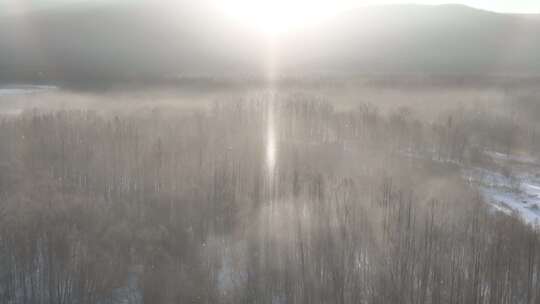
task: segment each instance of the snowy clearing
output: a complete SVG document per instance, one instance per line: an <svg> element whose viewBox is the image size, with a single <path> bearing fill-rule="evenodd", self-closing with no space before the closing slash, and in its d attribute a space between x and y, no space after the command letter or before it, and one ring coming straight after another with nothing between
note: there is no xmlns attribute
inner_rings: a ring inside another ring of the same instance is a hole
<svg viewBox="0 0 540 304"><path fill-rule="evenodd" d="M477 185L482 195L491 205L496 210L509 214L514 213L518 215L527 223L535 226L540 224L540 175L535 172L538 162L533 157L517 156L506 156L505 154L494 152L485 153L494 159L498 164L507 165L512 162L511 171L505 174L482 168L465 169L463 174L469 183Z"/></svg>

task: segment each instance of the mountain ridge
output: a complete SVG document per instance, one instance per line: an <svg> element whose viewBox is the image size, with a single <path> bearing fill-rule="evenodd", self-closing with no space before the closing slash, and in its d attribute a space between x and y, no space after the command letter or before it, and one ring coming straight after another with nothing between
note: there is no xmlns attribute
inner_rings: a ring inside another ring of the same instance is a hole
<svg viewBox="0 0 540 304"><path fill-rule="evenodd" d="M19 16L0 17L0 82L18 78L63 79L103 79L158 78L173 75L264 75L267 67L267 41L263 36L252 30L238 26L224 16L206 8L187 5L171 7L148 2L131 5L126 3L101 5L73 6L36 11ZM540 15L503 14L457 5L381 5L361 8L345 12L318 25L283 35L279 52L280 74L311 75L326 74L349 75L389 74L486 75L540 75L540 59L535 55L540 53Z"/></svg>

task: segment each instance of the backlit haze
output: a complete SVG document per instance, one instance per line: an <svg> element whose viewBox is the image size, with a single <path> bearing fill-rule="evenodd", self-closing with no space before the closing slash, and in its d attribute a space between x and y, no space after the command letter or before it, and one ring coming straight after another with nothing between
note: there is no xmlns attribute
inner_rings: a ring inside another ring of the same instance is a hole
<svg viewBox="0 0 540 304"><path fill-rule="evenodd" d="M277 34L307 26L319 22L327 18L348 10L364 6L396 4L417 4L438 5L450 3L446 1L435 0L413 1L379 0L362 1L346 0L331 1L327 0L296 0L292 1L282 0L219 0L215 1L207 1L209 6L216 8L244 26L257 29L270 34ZM34 10L50 9L65 6L90 5L101 5L115 3L122 3L145 2L142 0L97 0L93 1L83 0L28 0L24 1L14 0L0 0L0 13L24 13ZM465 0L450 2L454 4L460 4L491 11L506 13L540 13L540 2L532 0L513 1L501 0ZM177 2L181 6L189 5L189 2L179 1L170 1Z"/></svg>

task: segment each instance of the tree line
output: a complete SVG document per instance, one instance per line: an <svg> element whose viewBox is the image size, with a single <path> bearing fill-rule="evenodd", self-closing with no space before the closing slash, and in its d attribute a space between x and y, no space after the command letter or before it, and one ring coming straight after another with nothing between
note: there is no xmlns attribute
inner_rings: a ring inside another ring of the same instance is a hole
<svg viewBox="0 0 540 304"><path fill-rule="evenodd" d="M519 218L496 213L485 204L477 191L463 182L456 166L474 163L473 151L480 149L473 137L484 132L497 132L501 125L479 123L468 114L452 114L435 123L419 120L409 108L383 114L375 105L363 104L352 110L338 111L322 98L297 94L279 95L268 91L237 100L216 102L212 108L190 111L171 111L157 107L146 112L119 115L83 110L44 112L33 111L0 119L0 302L5 303L189 303L536 303L540 301L540 240L534 228L523 224ZM275 135L275 167L268 169L268 127ZM485 148L502 144L495 137L486 139Z"/></svg>

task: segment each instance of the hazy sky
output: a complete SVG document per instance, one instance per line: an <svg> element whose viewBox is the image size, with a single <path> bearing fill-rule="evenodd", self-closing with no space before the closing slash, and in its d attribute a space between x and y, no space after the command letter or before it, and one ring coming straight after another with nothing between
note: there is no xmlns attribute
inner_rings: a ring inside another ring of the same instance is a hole
<svg viewBox="0 0 540 304"><path fill-rule="evenodd" d="M489 10L502 12L525 13L540 13L540 0L457 0L453 1L429 0L418 0L416 1L406 0L334 0L315 0L321 2L327 2L327 6L331 6L335 3L342 3L338 6L342 9L345 7L352 7L367 4L409 3L429 4L458 3ZM141 0L0 0L0 11L6 12L9 11L24 11L30 8L41 8L74 3L119 2L120 1L143 1ZM222 5L230 0L214 0ZM265 2L265 0L255 0L251 2ZM287 2L293 2L296 0L291 0ZM273 1L268 0L266 2ZM306 1L301 2L306 3Z"/></svg>
<svg viewBox="0 0 540 304"><path fill-rule="evenodd" d="M457 3L464 4L470 6L484 9L489 10L502 12L523 13L540 13L540 0L456 0L451 3ZM432 4L440 4L449 3L449 1L427 0L422 1L415 1L415 3ZM389 2L398 2L405 3L411 1L386 1Z"/></svg>

